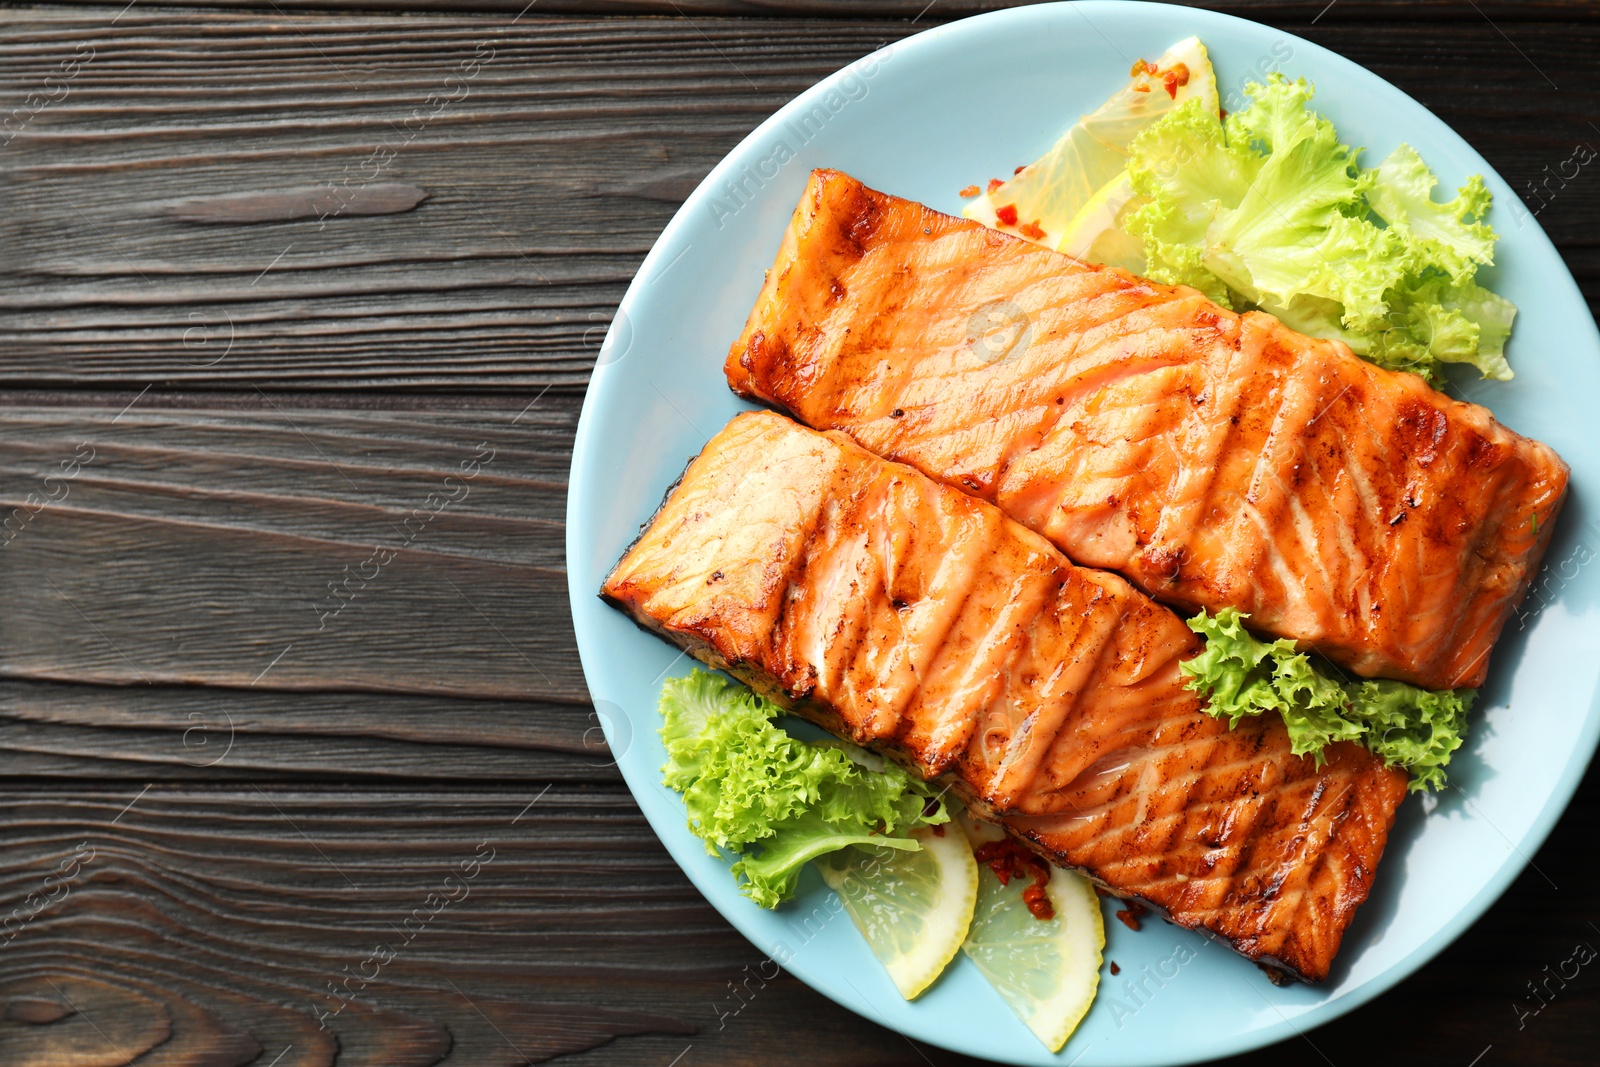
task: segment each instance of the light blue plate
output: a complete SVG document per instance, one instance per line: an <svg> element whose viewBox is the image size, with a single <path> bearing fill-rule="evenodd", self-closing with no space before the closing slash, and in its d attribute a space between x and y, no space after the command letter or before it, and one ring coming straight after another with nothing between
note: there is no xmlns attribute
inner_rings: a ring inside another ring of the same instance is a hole
<svg viewBox="0 0 1600 1067"><path fill-rule="evenodd" d="M1015 1064L1150 1065L1199 1061L1254 1048L1313 1028L1378 995L1423 965L1483 913L1530 860L1579 783L1600 734L1600 534L1594 525L1600 463L1593 404L1600 391L1600 337L1573 280L1542 230L1480 156L1419 104L1366 70L1305 40L1229 16L1164 5L1088 1L1019 9L963 20L887 47L817 84L752 132L701 184L662 234L621 304L588 392L577 436L568 507L568 580L582 663L619 767L659 837L708 900L757 946L814 988L864 1016L934 1045ZM691 664L596 598L603 578L696 450L744 405L728 391L720 367L758 292L811 167L838 167L877 188L958 214L958 190L1037 158L1069 124L1115 90L1135 58L1156 56L1185 35L1198 34L1211 52L1230 111L1245 80L1278 70L1314 81L1317 106L1373 161L1409 140L1451 188L1476 171L1487 176L1502 239L1487 283L1521 307L1510 352L1516 380L1459 386L1509 426L1553 445L1573 467L1572 494L1527 615L1512 622L1498 647L1468 742L1450 767L1454 787L1436 800L1411 799L1403 806L1371 898L1349 930L1332 979L1322 986L1279 988L1229 950L1156 920L1136 934L1108 917L1107 957L1120 963L1121 977L1104 974L1098 1002L1061 1055L1049 1055L963 958L916 1004L903 1002L833 897L811 874L797 903L768 913L739 896L725 866L687 832L680 800L659 785L663 753L654 709L661 679Z"/></svg>

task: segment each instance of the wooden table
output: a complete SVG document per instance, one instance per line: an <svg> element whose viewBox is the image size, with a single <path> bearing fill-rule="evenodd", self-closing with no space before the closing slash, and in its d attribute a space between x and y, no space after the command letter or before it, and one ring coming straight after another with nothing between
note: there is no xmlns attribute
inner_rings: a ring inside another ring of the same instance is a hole
<svg viewBox="0 0 1600 1067"><path fill-rule="evenodd" d="M624 286L683 196L755 124L816 79L888 41L987 5L966 0L689 0L458 4L413 0L243 0L194 11L141 0L129 5L0 9L0 388L0 590L0 1065L607 1064L951 1064L969 1062L878 1028L770 969L687 883L648 829L605 751L575 654L564 581L563 506L572 435L589 366ZM1579 3L1239 2L1227 8L1310 38L1365 64L1424 102L1476 146L1534 208L1593 302L1600 291L1600 169L1573 163L1600 142L1600 9ZM1534 864L1474 929L1411 980L1339 1022L1239 1063L1593 1064L1600 1041L1600 965L1528 998L1580 941L1600 946L1600 782L1594 773Z"/></svg>

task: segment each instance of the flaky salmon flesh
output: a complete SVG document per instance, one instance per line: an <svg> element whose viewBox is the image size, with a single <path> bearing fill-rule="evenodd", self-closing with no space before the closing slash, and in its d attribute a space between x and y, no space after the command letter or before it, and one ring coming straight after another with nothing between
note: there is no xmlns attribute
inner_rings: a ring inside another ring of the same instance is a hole
<svg viewBox="0 0 1600 1067"><path fill-rule="evenodd" d="M740 414L708 443L642 535L604 583L602 594L648 628L832 732L892 757L927 779L943 779L978 810L1059 866L1080 869L1113 894L1145 902L1179 925L1212 934L1257 962L1308 980L1324 979L1355 910L1368 894L1408 777L1352 743L1331 746L1324 766L1294 754L1277 715L1248 720L1233 730L1209 714L1178 668L1201 644L1178 617L1111 573L1075 567L1045 539L984 502L865 451L841 433L815 433L774 412Z"/></svg>
<svg viewBox="0 0 1600 1067"><path fill-rule="evenodd" d="M841 172L814 172L747 325L726 359L727 380L739 394L782 408L813 428L844 431L866 448L989 501L1049 539L1078 564L1115 570L1148 593L1183 610L1237 608L1259 632L1293 639L1361 675L1394 678L1430 688L1476 687L1483 682L1494 643L1534 575L1564 497L1569 471L1553 450L1500 426L1485 408L1451 400L1415 376L1366 364L1340 342L1307 338L1259 311L1236 315L1187 287L1162 285L1081 261L867 187Z"/></svg>

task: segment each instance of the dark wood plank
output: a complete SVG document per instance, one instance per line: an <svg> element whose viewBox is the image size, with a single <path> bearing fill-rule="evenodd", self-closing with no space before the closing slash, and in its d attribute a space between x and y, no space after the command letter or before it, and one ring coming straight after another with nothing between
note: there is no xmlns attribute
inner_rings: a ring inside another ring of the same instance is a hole
<svg viewBox="0 0 1600 1067"><path fill-rule="evenodd" d="M616 782L598 714L589 706L536 700L484 700L412 695L290 691L202 686L105 686L48 682L0 681L0 776L81 779L255 781L290 778L476 782L517 781Z"/></svg>
<svg viewBox="0 0 1600 1067"><path fill-rule="evenodd" d="M0 677L135 686L204 685L304 690L367 690L506 700L587 701L566 602L562 514L577 399L551 393L530 404L448 410L340 411L256 397L252 406L233 409L168 408L149 396L90 408L7 408L0 411L0 525L5 565L0 572L10 623L0 657Z"/></svg>
<svg viewBox="0 0 1600 1067"><path fill-rule="evenodd" d="M600 19L190 14L138 5L112 23L109 9L8 9L0 13L0 100L11 101L14 133L0 154L8 205L8 254L0 269L0 384L141 387L151 382L192 388L534 388L581 385L617 301L655 236L696 181L760 120L819 77L922 26L907 19ZM1313 24L1309 5L1259 9L1396 82L1461 132L1534 204L1593 302L1600 297L1600 205L1592 166L1568 182L1558 176L1578 146L1600 142L1590 118L1600 112L1600 19L1591 5L1540 8L1574 21L1500 24L1468 4L1407 6L1415 20L1388 20L1380 34L1342 2Z"/></svg>
<svg viewBox="0 0 1600 1067"><path fill-rule="evenodd" d="M324 396L266 398L257 392L197 401L178 394L0 397L0 570L11 614L0 673L0 774L156 778L307 776L614 781L595 712L587 706L565 601L562 512L577 397L553 392L517 403L473 397L391 400L386 409L350 410ZM391 562L372 553L405 542Z"/></svg>

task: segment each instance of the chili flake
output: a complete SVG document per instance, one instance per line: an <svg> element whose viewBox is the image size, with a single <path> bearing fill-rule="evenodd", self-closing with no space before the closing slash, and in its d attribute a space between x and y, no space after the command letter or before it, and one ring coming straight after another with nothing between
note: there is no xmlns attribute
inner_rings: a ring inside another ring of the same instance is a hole
<svg viewBox="0 0 1600 1067"><path fill-rule="evenodd" d="M1032 883L1023 890L1022 898L1030 913L1040 920L1054 919L1054 910L1046 890L1051 874L1050 866L1041 858L1018 845L1009 839L981 843L975 850L976 861L987 865L1003 885L1009 885L1013 878L1031 877Z"/></svg>
<svg viewBox="0 0 1600 1067"><path fill-rule="evenodd" d="M998 221L1007 226L1013 226L1017 224L1018 220L1018 214L1015 204L998 207L995 212Z"/></svg>
<svg viewBox="0 0 1600 1067"><path fill-rule="evenodd" d="M1022 224L1019 228L1019 232L1026 237L1036 240L1042 240L1046 235L1044 230L1038 225L1038 221L1036 221Z"/></svg>
<svg viewBox="0 0 1600 1067"><path fill-rule="evenodd" d="M1053 905L1043 887L1036 885L1030 885L1023 891L1022 898L1030 913L1037 919L1043 921L1049 921L1055 917Z"/></svg>
<svg viewBox="0 0 1600 1067"><path fill-rule="evenodd" d="M988 182L987 191L992 194L1005 184L1004 180L997 178L993 178Z"/></svg>
<svg viewBox="0 0 1600 1067"><path fill-rule="evenodd" d="M1143 905L1136 901L1124 901L1126 908L1116 912L1116 917L1132 930L1136 931L1140 929L1140 917L1148 911Z"/></svg>
<svg viewBox="0 0 1600 1067"><path fill-rule="evenodd" d="M980 187L974 184L963 188L958 195L963 198L971 198L979 195L981 191Z"/></svg>

